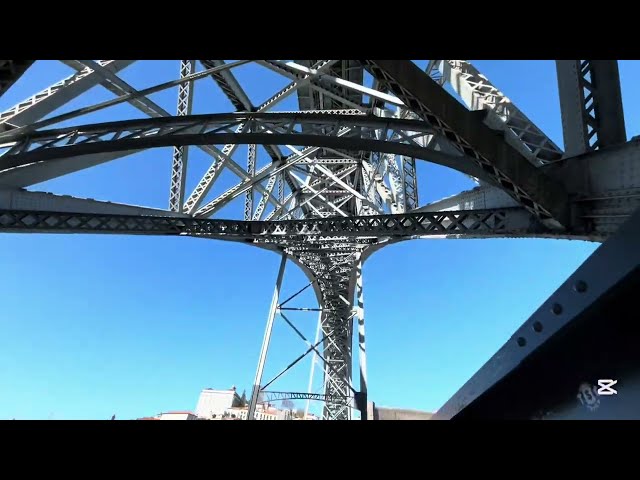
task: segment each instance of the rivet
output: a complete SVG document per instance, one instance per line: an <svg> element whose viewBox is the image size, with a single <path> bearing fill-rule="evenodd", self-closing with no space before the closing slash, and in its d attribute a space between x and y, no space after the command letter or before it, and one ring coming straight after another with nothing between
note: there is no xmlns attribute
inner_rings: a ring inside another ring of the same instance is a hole
<svg viewBox="0 0 640 480"><path fill-rule="evenodd" d="M587 289L587 283L581 280L580 280L575 283L574 287L573 287L576 292L580 293L584 293Z"/></svg>

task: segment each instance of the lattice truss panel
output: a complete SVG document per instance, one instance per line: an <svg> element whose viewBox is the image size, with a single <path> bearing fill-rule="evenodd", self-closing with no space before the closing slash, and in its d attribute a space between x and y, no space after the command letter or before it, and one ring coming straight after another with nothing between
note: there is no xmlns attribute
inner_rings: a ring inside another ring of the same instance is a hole
<svg viewBox="0 0 640 480"><path fill-rule="evenodd" d="M327 238L320 238L313 248L303 248L293 245L286 251L305 267L315 280L319 306L322 310L320 321L320 331L324 340L322 354L324 365L323 389L326 400L322 418L329 420L347 420L351 418L351 409L354 405L354 387L352 379L352 363L353 325L356 311L353 307L355 288L356 265L359 257L367 246L376 239L357 238L343 238L329 243Z"/></svg>
<svg viewBox="0 0 640 480"><path fill-rule="evenodd" d="M365 85L364 62L331 60L257 61L258 65L287 79L288 83L260 104L254 105L233 72L246 62L227 63L222 60L183 60L176 63L176 80L139 90L117 75L134 62L110 60L64 62L77 72L0 114L0 121L5 130L0 136L3 148L0 186L24 187L150 148L174 146L167 210L199 218L210 217L233 201L243 201L245 220L280 219L405 213L419 207L416 159L432 161L464 172L476 178L506 183L499 170L476 165L464 156L470 152L442 148L452 143L436 118L427 121L407 106L406 101L388 93L388 82L382 73L375 75L372 87ZM195 88L219 88L236 111L215 115L192 115ZM150 118L101 124L82 123L83 116L123 103L129 104ZM53 113L99 84L118 97L57 116ZM210 166L192 191L185 191L189 149L196 148L210 156ZM178 95L175 113L167 111L148 97L176 86ZM213 198L207 197L225 169L238 178L237 183ZM540 217L549 212L539 204L530 204L528 195L512 183L511 193ZM257 169L257 146L263 145L272 163ZM292 95L297 96L298 111L281 111L278 105ZM238 145L247 144L249 153L242 160L237 154ZM72 127L56 128L60 122L74 123ZM515 115L503 115L508 124ZM523 142L529 145L532 141L524 135Z"/></svg>
<svg viewBox="0 0 640 480"><path fill-rule="evenodd" d="M565 206L568 193L540 167L563 155L554 143L467 61L429 61L426 73L407 61L336 60L258 61L187 60L175 61L175 79L140 89L120 76L134 61L108 60L64 60L74 73L0 113L0 231L185 235L242 241L289 253L317 280L318 300L323 311L324 355L332 367L325 372L325 419L349 418L349 402L336 400L352 397L352 328L356 259L368 247L403 238L572 235ZM28 192L24 188L152 148L171 148L171 173L166 182L168 204L165 210ZM479 181L506 199L482 208L475 204L437 211L420 203L416 162L421 159L457 170ZM248 64L280 79L284 86L260 102L252 101L252 89L239 80ZM117 119L102 124L85 120L88 115L120 105L129 105L141 114L135 120ZM230 108L226 113L193 114L199 94L225 96ZM29 65L28 61L0 61L0 94L12 85ZM58 113L59 109L98 86L111 92L111 99ZM187 171L194 151L209 164L193 188L187 188ZM176 106L170 112L150 97L170 89L177 93ZM454 79L467 109L441 87ZM222 209L233 204L239 205L237 218L225 218ZM220 192L213 188L224 177L236 179ZM492 118L482 120L474 110L487 110ZM485 128L506 134L482 137Z"/></svg>
<svg viewBox="0 0 640 480"><path fill-rule="evenodd" d="M301 392L287 392L265 391L261 401L261 403L269 403L278 402L284 400L291 400L295 399L306 400L312 400L321 401L327 403L342 403L342 400L325 394Z"/></svg>

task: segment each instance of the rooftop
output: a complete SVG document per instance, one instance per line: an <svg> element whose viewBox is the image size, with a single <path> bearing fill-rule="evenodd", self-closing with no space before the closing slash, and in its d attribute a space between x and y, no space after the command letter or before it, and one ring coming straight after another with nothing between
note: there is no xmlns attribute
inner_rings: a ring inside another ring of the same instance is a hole
<svg viewBox="0 0 640 480"><path fill-rule="evenodd" d="M203 393L207 392L208 393L212 393L229 394L233 394L238 395L236 390L232 389L220 390L218 390L210 388L206 388L201 392Z"/></svg>

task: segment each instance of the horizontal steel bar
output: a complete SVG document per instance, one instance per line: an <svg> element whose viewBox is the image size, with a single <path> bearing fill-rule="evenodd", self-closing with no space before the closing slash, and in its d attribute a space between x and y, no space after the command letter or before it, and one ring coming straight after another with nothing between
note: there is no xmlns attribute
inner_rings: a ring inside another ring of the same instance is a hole
<svg viewBox="0 0 640 480"><path fill-rule="evenodd" d="M131 151L170 146L235 144L296 145L343 150L376 151L422 159L455 169L472 176L491 181L484 171L463 155L451 155L431 149L418 140L405 138L391 139L386 137L399 131L429 133L432 129L428 123L422 121L386 118L366 115L347 115L316 113L236 113L165 117L87 125L35 132L27 136L18 135L7 139L0 147L9 149L0 158L0 171L34 163L106 152ZM238 124L250 123L253 127L250 132L238 133L233 132ZM287 127L283 130L282 126L308 125L315 128L301 132ZM385 131L387 135L375 136L374 131Z"/></svg>
<svg viewBox="0 0 640 480"><path fill-rule="evenodd" d="M265 403L290 399L305 399L336 403L344 403L348 397L335 395L329 395L317 393L293 392L285 392L263 391L264 396L261 403Z"/></svg>
<svg viewBox="0 0 640 480"><path fill-rule="evenodd" d="M435 235L453 235L492 236L541 234L547 231L527 212L519 207L489 210L430 212L359 217L341 217L283 221L244 221L146 216L12 210L0 210L0 231L10 232L73 233L114 233L160 235L194 235L233 239L273 238L284 242L309 239L317 242L317 237L415 237Z"/></svg>
<svg viewBox="0 0 640 480"><path fill-rule="evenodd" d="M327 309L315 308L303 308L283 307L278 307L278 310L293 311L313 311L315 312L328 311Z"/></svg>

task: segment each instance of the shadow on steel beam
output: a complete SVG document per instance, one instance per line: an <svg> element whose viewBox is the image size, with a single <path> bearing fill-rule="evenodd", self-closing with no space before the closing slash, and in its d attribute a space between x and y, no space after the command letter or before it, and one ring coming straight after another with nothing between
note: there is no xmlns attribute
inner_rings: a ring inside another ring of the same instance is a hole
<svg viewBox="0 0 640 480"><path fill-rule="evenodd" d="M640 419L640 323L638 319L638 293L640 289L640 209L615 235L602 245L532 316L514 335L435 415L433 419Z"/></svg>

